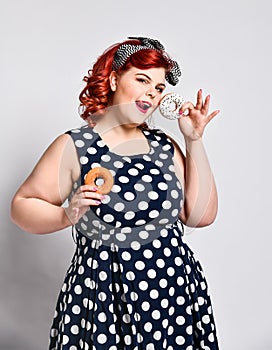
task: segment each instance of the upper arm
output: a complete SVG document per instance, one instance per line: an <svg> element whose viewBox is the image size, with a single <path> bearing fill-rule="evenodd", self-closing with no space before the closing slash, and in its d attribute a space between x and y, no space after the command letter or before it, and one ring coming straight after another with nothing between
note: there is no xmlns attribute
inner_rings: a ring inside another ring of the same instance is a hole
<svg viewBox="0 0 272 350"><path fill-rule="evenodd" d="M49 146L40 159L29 176L21 186L13 199L22 198L36 198L41 199L56 205L61 205L69 195L73 183L79 175L80 171L77 155L72 139L69 135L65 134L60 136Z"/></svg>
<svg viewBox="0 0 272 350"><path fill-rule="evenodd" d="M186 160L185 156L182 151L178 144L173 138L168 136L173 144L174 148L174 153L173 160L175 169L175 173L177 177L180 182L183 189L184 189L185 181L185 170Z"/></svg>

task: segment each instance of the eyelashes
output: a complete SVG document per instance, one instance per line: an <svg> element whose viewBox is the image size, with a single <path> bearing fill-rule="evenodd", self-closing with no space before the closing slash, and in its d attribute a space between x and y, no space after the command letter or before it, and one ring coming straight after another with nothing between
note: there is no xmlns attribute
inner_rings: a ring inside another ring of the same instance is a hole
<svg viewBox="0 0 272 350"><path fill-rule="evenodd" d="M164 90L164 88L162 88L158 87L157 89L161 94Z"/></svg>
<svg viewBox="0 0 272 350"><path fill-rule="evenodd" d="M147 79L141 78L137 78L137 81L141 83L146 84L146 85L150 83L149 82ZM160 92L158 93L162 93L164 90L164 88L160 87L156 87L156 90Z"/></svg>

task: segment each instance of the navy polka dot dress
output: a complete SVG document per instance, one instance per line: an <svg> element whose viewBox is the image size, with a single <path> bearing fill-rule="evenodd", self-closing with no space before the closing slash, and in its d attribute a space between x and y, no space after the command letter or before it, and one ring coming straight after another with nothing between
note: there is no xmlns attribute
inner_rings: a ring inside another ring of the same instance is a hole
<svg viewBox="0 0 272 350"><path fill-rule="evenodd" d="M114 176L114 185L111 192L106 196L101 205L92 207L74 227L74 237L76 244L76 250L67 273L59 296L50 334L49 350L179 350L217 350L218 346L212 308L206 282L200 264L195 260L192 252L182 239L182 225L178 219L183 200L182 188L174 173L173 156L174 149L170 140L161 130L142 130L150 145L149 153L130 157L117 155L109 150L96 131L87 126L69 131L77 150L81 168L81 176L75 184L71 196L84 182L84 178L90 169L99 166L107 167Z"/></svg>

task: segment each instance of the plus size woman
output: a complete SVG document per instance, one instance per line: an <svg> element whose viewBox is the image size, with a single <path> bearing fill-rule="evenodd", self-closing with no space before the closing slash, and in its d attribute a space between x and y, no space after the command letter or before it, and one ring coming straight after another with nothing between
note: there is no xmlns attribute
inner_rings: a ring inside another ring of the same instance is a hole
<svg viewBox="0 0 272 350"><path fill-rule="evenodd" d="M113 45L102 54L84 79L86 85L80 95L81 116L86 121L80 127L67 131L55 139L45 152L30 175L17 191L12 202L11 215L15 223L28 232L39 234L51 233L72 226L76 249L59 294L50 332L49 350L95 349L100 350L146 350L159 349L176 350L219 349L212 307L207 285L200 263L195 259L192 251L184 241L183 226L202 227L212 224L217 215L217 191L201 137L207 124L220 111L209 112L210 95L204 98L201 90L197 92L196 103L187 102L182 105L177 125L185 140L186 150L185 156L175 141L161 130L149 127L147 121L159 104L165 92L166 84L176 85L181 74L178 63L170 58L159 41L153 39L138 37ZM88 170L99 167L107 168L113 176L114 184L109 193L101 195L98 184L84 184Z"/></svg>

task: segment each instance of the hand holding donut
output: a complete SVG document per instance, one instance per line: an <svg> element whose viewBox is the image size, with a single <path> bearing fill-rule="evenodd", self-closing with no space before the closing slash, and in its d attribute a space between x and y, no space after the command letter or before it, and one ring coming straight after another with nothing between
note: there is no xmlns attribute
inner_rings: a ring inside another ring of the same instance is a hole
<svg viewBox="0 0 272 350"><path fill-rule="evenodd" d="M180 111L182 116L178 120L179 126L181 131L186 139L192 140L196 140L202 137L204 130L206 126L221 110L216 110L209 114L210 95L207 96L203 102L203 96L201 88L197 94L197 101L195 106L192 102L185 102L182 106ZM182 113L186 112L184 111L189 111L186 115Z"/></svg>
<svg viewBox="0 0 272 350"><path fill-rule="evenodd" d="M185 138L193 140L199 139L202 135L205 127L209 122L212 119L221 111L217 110L208 115L208 112L210 100L210 95L207 96L204 102L203 101L202 90L200 89L197 95L197 102L195 107L192 102L184 102L184 99L180 95L173 93L166 94L162 99L159 106L160 111L163 116L168 119L173 120L178 119L180 129L183 134Z"/></svg>
<svg viewBox="0 0 272 350"><path fill-rule="evenodd" d="M104 197L104 195L98 192L97 186L85 185L81 185L77 190L71 199L69 206L65 210L66 214L73 226L75 225L84 214L88 211L90 206L97 206L101 204L101 201Z"/></svg>
<svg viewBox="0 0 272 350"><path fill-rule="evenodd" d="M65 209L67 215L69 219L73 225L77 223L82 216L89 210L89 206L97 206L101 204L101 200L105 198L104 195L110 192L114 182L113 177L111 173L108 169L101 167L95 167L89 171L85 177L85 185L80 186L72 198L69 207ZM100 179L104 180L102 185L96 184L96 179Z"/></svg>

